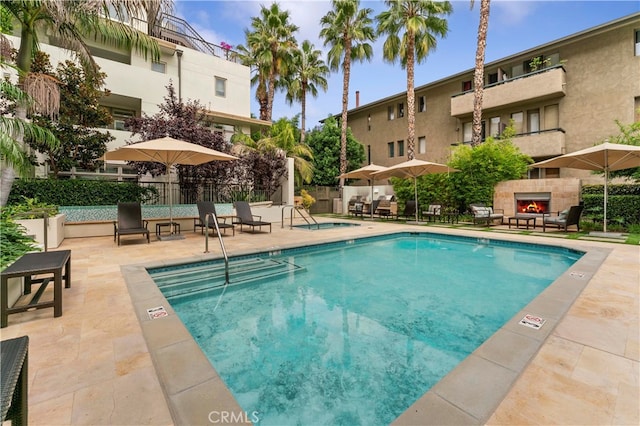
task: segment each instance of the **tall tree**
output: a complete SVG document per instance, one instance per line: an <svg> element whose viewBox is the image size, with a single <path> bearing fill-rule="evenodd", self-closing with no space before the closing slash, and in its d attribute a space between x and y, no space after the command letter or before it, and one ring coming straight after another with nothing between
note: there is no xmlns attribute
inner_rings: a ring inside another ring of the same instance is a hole
<svg viewBox="0 0 640 426"><path fill-rule="evenodd" d="M20 44L16 61L17 67L20 71L21 82L29 77L34 51L39 50L39 34L46 34L55 38L60 45L74 52L87 69L97 71L97 66L84 40L92 36L109 45L120 47L134 48L146 55L151 53L155 59L159 57L159 48L154 39L136 30L127 23L131 16L144 16L149 5L149 0L104 0L87 2L82 0L16 0L0 0L0 6L3 14L8 13L13 20L13 24L20 27ZM0 205L4 205L15 179L15 170L11 167L4 167L0 179ZM17 112L18 119L26 118L26 110L20 107ZM107 15L116 19L104 19ZM42 100L36 98L36 103ZM22 142L21 136L17 139ZM45 94L50 96L50 91Z"/></svg>
<svg viewBox="0 0 640 426"><path fill-rule="evenodd" d="M304 143L305 139L306 119L306 97L307 93L311 94L314 98L318 96L318 87L325 91L328 89L327 77L330 72L329 68L321 58L321 51L315 49L313 44L309 40L304 40L300 49L294 49L291 69L286 81L287 92L286 99L289 104L293 104L294 100L299 100L301 103L301 129L300 142Z"/></svg>
<svg viewBox="0 0 640 426"><path fill-rule="evenodd" d="M414 159L415 155L415 91L414 87L415 71L415 62L420 63L425 60L429 52L435 49L437 44L436 36L445 37L448 31L447 21L442 16L450 14L452 10L451 2L436 2L429 0L386 0L385 2L389 9L380 13L377 17L379 35L387 34L388 36L383 45L383 56L386 61L394 63L399 59L402 66L407 72L407 118L408 122L407 155L409 160Z"/></svg>
<svg viewBox="0 0 640 426"><path fill-rule="evenodd" d="M490 0L481 0L480 9L480 15L477 39L477 44L475 61L474 80L474 106L472 126L472 146L478 146L482 141L482 110L484 82L484 69L486 42L490 9ZM474 5L474 0L471 0L471 9Z"/></svg>
<svg viewBox="0 0 640 426"><path fill-rule="evenodd" d="M319 36L324 39L324 46L330 45L328 56L328 63L331 70L338 71L341 65L343 73L343 82L341 128L340 174L345 174L347 167L347 120L349 85L352 61L370 61L373 56L373 50L370 43L376 40L376 34L372 25L373 21L370 16L374 12L369 8L360 8L360 0L332 0L332 8L320 21L322 28ZM344 184L344 179L342 177L339 183L341 191Z"/></svg>
<svg viewBox="0 0 640 426"><path fill-rule="evenodd" d="M253 55L253 60L257 68L258 73L267 73L267 78L262 77L258 80L266 82L266 105L263 117L261 107L261 119L271 121L272 117L273 102L278 78L282 75L287 73L291 63L291 51L297 44L294 34L299 28L289 21L290 15L289 11L283 11L277 3L273 3L269 8L261 6L260 16L252 18L251 22L252 30L245 31L247 47L242 46L238 49L244 53L248 52Z"/></svg>
<svg viewBox="0 0 640 426"><path fill-rule="evenodd" d="M241 63L250 68L253 75L251 79L251 84L256 86L256 90L255 97L258 102L260 111L259 116L261 120L267 120L268 93L267 92L267 81L270 65L260 61L259 55L249 46L238 45L236 47ZM248 38L249 31L245 29L245 37Z"/></svg>
<svg viewBox="0 0 640 426"><path fill-rule="evenodd" d="M53 149L39 139L25 138L26 142L33 148L47 156L45 163L49 165L51 176L56 178L61 171L67 171L74 167L91 170L97 169L100 164L100 158L107 150L107 143L114 139L109 132L99 131L95 129L111 124L113 120L107 109L98 103L105 94L104 88L105 73L88 73L72 61L68 60L58 65L57 72L53 74L48 54L38 51L32 65L32 71L44 74L50 74L58 80L60 89L60 108L58 120L54 120L43 114L32 114L33 122L51 130L61 142L60 146Z"/></svg>

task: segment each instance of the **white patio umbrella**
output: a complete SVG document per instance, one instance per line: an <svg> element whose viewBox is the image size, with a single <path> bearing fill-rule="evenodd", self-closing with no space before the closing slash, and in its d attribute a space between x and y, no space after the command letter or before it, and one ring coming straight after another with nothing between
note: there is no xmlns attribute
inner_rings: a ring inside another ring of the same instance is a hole
<svg viewBox="0 0 640 426"><path fill-rule="evenodd" d="M171 235L173 232L173 228L171 178L170 168L175 165L198 165L214 161L228 161L237 159L237 157L199 145L169 137L162 137L164 138L155 139L124 146L104 154L103 160L144 161L151 161L161 163L165 165L167 170L167 179L169 191L169 210Z"/></svg>
<svg viewBox="0 0 640 426"><path fill-rule="evenodd" d="M629 168L640 167L640 146L617 144L606 142L605 143L570 153L530 165L530 167L547 168L560 168L562 167L598 171L603 171L605 176L604 191L604 216L603 231L607 233L607 205L609 172Z"/></svg>
<svg viewBox="0 0 640 426"><path fill-rule="evenodd" d="M371 164L338 176L338 178L353 179L366 179L370 180L371 184L371 198L372 202L370 210L371 216L373 219L373 204L374 184L375 176L373 176L373 173L387 169L385 167L376 165L372 163Z"/></svg>
<svg viewBox="0 0 640 426"><path fill-rule="evenodd" d="M417 159L412 159L389 167L384 170L374 173L373 176L378 179L391 177L410 178L414 178L414 191L416 210L415 214L417 223L418 221L418 213L417 178L419 176L436 173L455 172L460 171L443 164L430 162Z"/></svg>

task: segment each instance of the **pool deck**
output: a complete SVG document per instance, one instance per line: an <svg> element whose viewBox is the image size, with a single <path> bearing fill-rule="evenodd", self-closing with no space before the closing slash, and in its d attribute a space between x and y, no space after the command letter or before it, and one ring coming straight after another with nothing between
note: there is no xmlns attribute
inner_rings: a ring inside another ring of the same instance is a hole
<svg viewBox="0 0 640 426"><path fill-rule="evenodd" d="M224 236L228 255L253 251L274 250L298 245L408 230L556 245L605 254L603 263L591 273L584 289L573 303L569 302L567 314L546 325L541 347L525 358L517 356L525 339L513 332L513 351L507 347L501 354L506 365L524 363L512 371L513 387L494 390L480 379L476 389L448 396L446 387L423 397L396 420L397 424L580 424L640 425L640 246L581 240L556 239L535 235L487 232L483 229L460 229L414 226L393 223L356 221L364 226L335 228L316 231L282 228L274 222L272 233L240 233ZM135 305L129 292L130 282L132 266L220 256L220 248L216 238L209 239L211 253L204 254L204 236L185 230L183 240L142 242L129 236L118 247L111 237L67 238L57 250L72 249L72 287L63 291L63 316L54 319L52 309L9 315L9 327L1 329L2 340L23 335L29 335L29 422L33 425L171 425L180 416L164 397L172 392L166 385L167 375L187 386L201 380L189 365L174 361L174 371L156 370L147 333L146 338L140 320L140 307ZM238 406L224 395L214 398L200 398L203 412L236 411ZM464 363L480 363L487 372L499 365L479 352L478 357L469 357ZM430 406L449 406L451 415L439 409L442 417L430 417ZM172 337L172 328L157 330L157 339ZM481 400L490 394L499 394L498 402L492 405ZM219 418L203 418L198 424L222 423ZM445 380L456 381L450 374Z"/></svg>

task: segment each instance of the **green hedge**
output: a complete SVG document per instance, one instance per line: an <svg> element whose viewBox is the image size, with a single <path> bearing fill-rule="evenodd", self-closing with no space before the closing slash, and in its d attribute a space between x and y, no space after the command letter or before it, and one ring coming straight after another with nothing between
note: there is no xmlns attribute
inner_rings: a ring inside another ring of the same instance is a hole
<svg viewBox="0 0 640 426"><path fill-rule="evenodd" d="M621 184L608 186L608 198L607 213L608 223L633 224L640 224L640 185L636 184ZM604 185L586 185L582 187L582 199L585 207L583 216L599 220L602 220L604 215Z"/></svg>
<svg viewBox="0 0 640 426"><path fill-rule="evenodd" d="M25 198L36 199L41 202L53 204L60 206L81 206L114 205L120 202L146 202L157 199L158 195L157 190L151 187L141 187L134 183L124 182L111 182L95 180L67 179L63 180L47 179L21 179L14 182L8 201L9 205L23 203Z"/></svg>

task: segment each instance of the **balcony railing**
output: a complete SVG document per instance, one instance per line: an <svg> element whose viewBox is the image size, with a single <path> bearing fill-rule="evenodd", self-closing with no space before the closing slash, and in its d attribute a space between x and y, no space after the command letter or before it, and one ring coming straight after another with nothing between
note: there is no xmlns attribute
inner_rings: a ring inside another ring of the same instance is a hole
<svg viewBox="0 0 640 426"><path fill-rule="evenodd" d="M483 111L529 102L557 98L565 96L566 81L564 68L560 64L558 65L508 79L486 86L483 95ZM451 96L451 116L458 117L473 113L474 91L469 91Z"/></svg>
<svg viewBox="0 0 640 426"><path fill-rule="evenodd" d="M171 15L161 14L156 21L151 31L151 35L162 40L168 41L177 45L184 46L198 51L207 54L225 59L235 63L241 63L237 53L230 49L205 41L188 22L180 18ZM146 22L136 19L140 23L146 28Z"/></svg>

